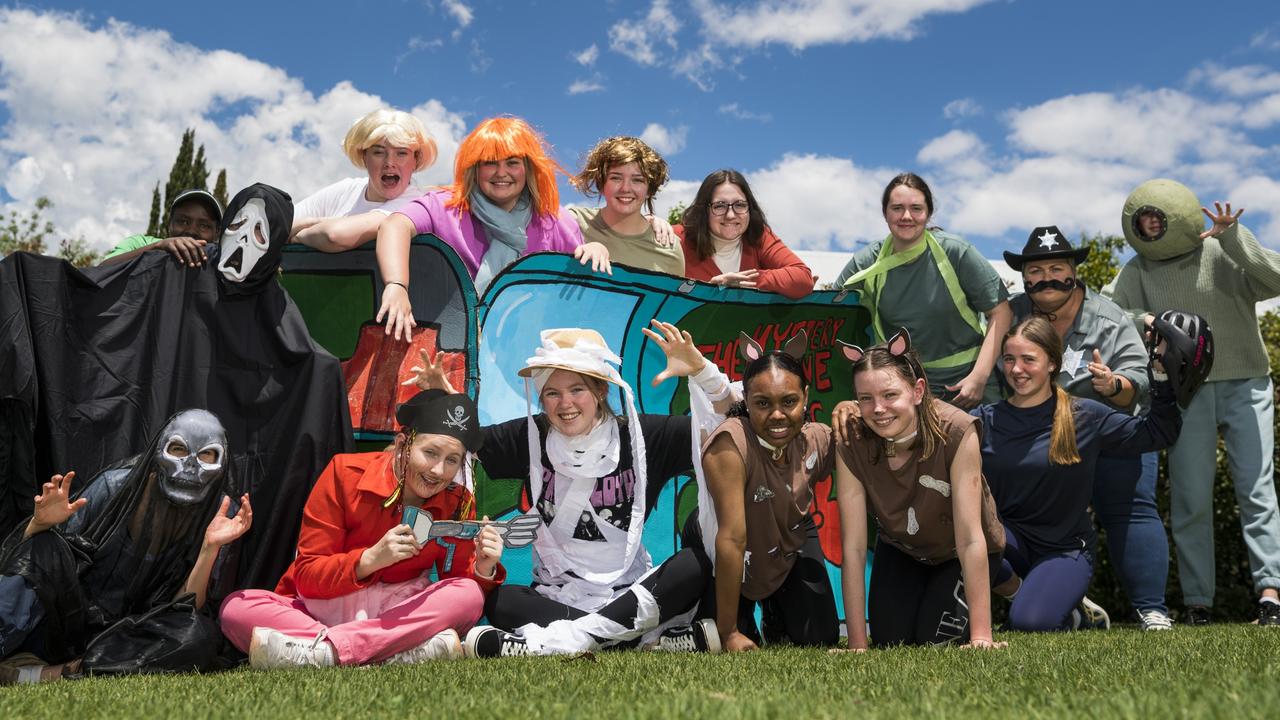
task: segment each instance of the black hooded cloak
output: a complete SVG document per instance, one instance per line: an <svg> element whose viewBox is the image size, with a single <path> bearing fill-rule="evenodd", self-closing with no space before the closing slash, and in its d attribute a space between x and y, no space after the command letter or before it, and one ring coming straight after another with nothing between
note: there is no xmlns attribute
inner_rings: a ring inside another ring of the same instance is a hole
<svg viewBox="0 0 1280 720"><path fill-rule="evenodd" d="M147 252L124 264L80 270L54 258L18 252L0 261L0 527L9 528L29 514L40 485L53 474L73 470L88 478L144 445L174 411L188 407L206 408L222 420L235 453L232 464L238 487L228 490L233 497L248 491L256 514L252 528L242 540L235 586L272 588L294 555L303 505L316 478L335 452L350 452L353 442L340 363L311 339L301 315L275 277L292 222L292 203L287 193L259 183L237 193L224 213L221 252L236 252L255 240L268 246L241 282L232 282L219 270L220 250L212 247L207 265L197 268L182 267L165 252Z"/></svg>

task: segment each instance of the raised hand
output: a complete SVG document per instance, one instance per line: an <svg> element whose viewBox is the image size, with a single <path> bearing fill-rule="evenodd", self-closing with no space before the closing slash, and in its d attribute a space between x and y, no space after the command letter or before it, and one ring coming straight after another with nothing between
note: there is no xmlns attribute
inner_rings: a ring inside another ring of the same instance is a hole
<svg viewBox="0 0 1280 720"><path fill-rule="evenodd" d="M455 393L456 391L450 382L443 366L443 353L437 351L434 359L429 355L426 349L418 349L422 366L412 366L410 371L416 374L400 384L405 385L415 385L421 390L440 389L450 393Z"/></svg>
<svg viewBox="0 0 1280 720"><path fill-rule="evenodd" d="M1201 239L1218 236L1234 224L1245 210L1243 208L1232 214L1231 202L1227 202L1224 210L1223 203L1215 201L1214 206L1216 211L1212 212L1207 208L1202 206L1202 211L1209 219L1213 223L1211 228L1200 234Z"/></svg>
<svg viewBox="0 0 1280 720"><path fill-rule="evenodd" d="M253 513L247 492L240 498L240 506L236 514L231 517L227 516L231 501L230 497L224 496L217 512L207 527L204 538L204 544L209 547L216 548L228 544L241 536L251 528Z"/></svg>
<svg viewBox="0 0 1280 720"><path fill-rule="evenodd" d="M73 502L68 502L72 482L76 473L72 471L64 475L54 474L49 482L43 485L41 494L35 497L33 516L29 522L25 535L27 537L49 529L63 523L88 503L88 499L80 498Z"/></svg>
<svg viewBox="0 0 1280 720"><path fill-rule="evenodd" d="M667 359L667 367L653 378L652 385L656 386L670 377L687 377L701 371L708 361L698 350L690 334L671 324L654 319L650 321L658 332L642 327L642 332L651 340L661 348Z"/></svg>
<svg viewBox="0 0 1280 720"><path fill-rule="evenodd" d="M1116 377L1109 367L1102 360L1099 350L1095 348L1092 353L1092 360L1086 367L1092 375L1091 383L1095 392L1102 397L1111 397L1118 394L1115 383Z"/></svg>

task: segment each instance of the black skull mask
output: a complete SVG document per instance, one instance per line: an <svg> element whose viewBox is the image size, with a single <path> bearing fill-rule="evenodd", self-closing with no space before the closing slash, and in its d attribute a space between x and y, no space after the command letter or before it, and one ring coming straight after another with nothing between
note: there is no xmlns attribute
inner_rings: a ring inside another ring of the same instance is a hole
<svg viewBox="0 0 1280 720"><path fill-rule="evenodd" d="M164 496L172 503L178 505L192 505L204 501L215 487L219 486L228 462L226 433L217 417L205 410L194 409L178 413L161 431L153 459L157 472L158 485Z"/></svg>

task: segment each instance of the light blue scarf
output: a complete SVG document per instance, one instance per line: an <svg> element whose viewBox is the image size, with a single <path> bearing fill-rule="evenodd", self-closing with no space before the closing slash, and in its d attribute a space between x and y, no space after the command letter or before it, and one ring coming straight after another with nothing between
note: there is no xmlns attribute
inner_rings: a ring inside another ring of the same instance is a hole
<svg viewBox="0 0 1280 720"><path fill-rule="evenodd" d="M511 211L505 211L496 205L477 189L470 194L470 213L480 221L489 244L480 263L474 282L477 294L481 296L495 276L507 266L515 261L526 251L528 242L527 227L531 218L531 197L526 188Z"/></svg>

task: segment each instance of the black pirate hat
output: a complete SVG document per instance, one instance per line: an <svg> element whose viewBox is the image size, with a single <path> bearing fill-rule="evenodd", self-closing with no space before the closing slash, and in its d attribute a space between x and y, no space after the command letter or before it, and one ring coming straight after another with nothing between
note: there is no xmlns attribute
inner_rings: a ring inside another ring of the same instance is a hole
<svg viewBox="0 0 1280 720"><path fill-rule="evenodd" d="M1091 251L1088 247L1077 249L1072 246L1066 236L1055 226L1036 227L1031 233L1020 255L1004 250L1003 255L1010 268L1020 272L1025 262L1061 258L1071 258L1076 265L1083 263Z"/></svg>

